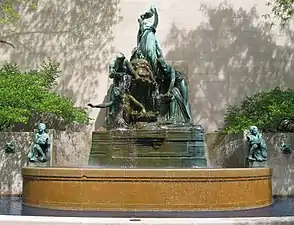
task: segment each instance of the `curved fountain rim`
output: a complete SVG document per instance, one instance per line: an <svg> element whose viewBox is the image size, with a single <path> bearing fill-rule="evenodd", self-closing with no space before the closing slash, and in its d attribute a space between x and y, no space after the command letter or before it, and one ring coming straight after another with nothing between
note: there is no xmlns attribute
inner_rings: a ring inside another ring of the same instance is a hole
<svg viewBox="0 0 294 225"><path fill-rule="evenodd" d="M189 177L195 179L203 179L203 178L211 180L216 179L248 178L253 178L262 177L267 178L272 176L272 168L226 168L222 169L214 168L201 168L189 169L185 168L181 169L164 168L160 169L126 168L125 169L119 168L101 168L67 167L24 167L22 170L22 175L28 177L75 177L80 178L109 177L123 177L146 178L172 178Z"/></svg>

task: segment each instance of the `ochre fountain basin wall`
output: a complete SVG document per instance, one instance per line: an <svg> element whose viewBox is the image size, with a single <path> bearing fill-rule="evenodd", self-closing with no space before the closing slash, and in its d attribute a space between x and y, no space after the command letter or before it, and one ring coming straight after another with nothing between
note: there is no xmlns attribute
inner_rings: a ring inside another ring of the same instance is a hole
<svg viewBox="0 0 294 225"><path fill-rule="evenodd" d="M47 168L25 167L22 169L23 177L23 203L28 206L52 209L79 210L101 210L109 211L140 210L144 211L153 210L232 210L264 207L272 204L272 185L271 181L272 171L268 168L217 169L114 169L92 168Z"/></svg>

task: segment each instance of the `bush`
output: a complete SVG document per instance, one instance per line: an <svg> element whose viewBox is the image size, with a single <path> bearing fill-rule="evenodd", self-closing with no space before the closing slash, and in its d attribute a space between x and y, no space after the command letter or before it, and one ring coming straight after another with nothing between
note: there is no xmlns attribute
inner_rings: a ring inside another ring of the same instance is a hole
<svg viewBox="0 0 294 225"><path fill-rule="evenodd" d="M31 124L35 117L46 123L50 121L61 122L65 125L76 123L88 123L87 111L74 107L71 100L63 97L51 90L60 73L59 64L51 60L43 63L40 70L32 70L25 72L20 71L17 65L13 64L5 64L0 70L0 130L12 127L17 124L26 124L33 127L36 124Z"/></svg>
<svg viewBox="0 0 294 225"><path fill-rule="evenodd" d="M265 131L271 131L275 130L277 125L281 119L286 118L294 118L294 91L290 89L284 90L279 88L275 88L275 89L265 92L258 93L250 97L247 97L242 101L240 105L229 105L225 114L225 121L226 123L223 131L230 134L235 133L248 129L249 126L254 125Z"/></svg>

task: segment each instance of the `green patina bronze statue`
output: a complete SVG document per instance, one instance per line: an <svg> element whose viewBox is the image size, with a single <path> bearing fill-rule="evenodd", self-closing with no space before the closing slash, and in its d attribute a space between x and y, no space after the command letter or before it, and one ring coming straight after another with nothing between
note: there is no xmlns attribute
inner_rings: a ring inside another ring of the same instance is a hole
<svg viewBox="0 0 294 225"><path fill-rule="evenodd" d="M111 123L109 126L111 128L128 128L128 126L132 121L132 115L134 114L138 114L137 108L141 114L145 114L146 112L144 105L142 104L138 101L131 95L127 93L124 89L125 88L114 87L114 99L106 103L95 105L94 105L90 103L87 105L94 108L102 108L113 107L114 111L114 114L112 114Z"/></svg>
<svg viewBox="0 0 294 225"><path fill-rule="evenodd" d="M174 121L191 122L192 118L191 115L190 105L188 101L188 88L187 83L183 75L179 71L175 70L172 66L168 64L164 58L158 58L158 70L159 68L157 79L160 84L161 84L163 91L166 91L165 96L169 97L170 105L169 109L170 119L168 120Z"/></svg>
<svg viewBox="0 0 294 225"><path fill-rule="evenodd" d="M30 162L46 162L49 155L50 147L49 137L46 131L46 126L44 123L40 123L38 127L38 132L35 134L34 141L29 152L27 156Z"/></svg>
<svg viewBox="0 0 294 225"><path fill-rule="evenodd" d="M181 68L177 69L177 65L169 64L165 60L159 43L155 35L158 22L158 13L155 6L151 6L150 10L139 16L139 28L137 36L137 42L132 51L129 61L123 53L118 53L109 66L109 78L113 80L113 84L108 93L109 101L105 103L96 105L89 103L88 106L94 108L109 108L107 123L96 132L93 132L92 147L89 161L91 165L112 165L127 167L147 166L158 167L166 166L191 168L204 167L207 163L204 146L204 132L202 127L193 123L188 98L188 88L186 74L181 74ZM153 20L151 24L148 20Z"/></svg>
<svg viewBox="0 0 294 225"><path fill-rule="evenodd" d="M128 61L123 53L118 53L115 59L110 63L109 68L109 78L113 79L114 88L115 87L119 87L123 84L123 80L124 76L129 75L135 76L134 77L135 79L139 79L138 75L137 74L134 70L130 62Z"/></svg>
<svg viewBox="0 0 294 225"><path fill-rule="evenodd" d="M248 161L251 162L255 162L253 161L259 162L263 162L267 161L268 157L267 156L267 147L261 134L256 126L250 126L249 130L249 134L247 134L247 139L249 144L249 148Z"/></svg>
<svg viewBox="0 0 294 225"><path fill-rule="evenodd" d="M110 88L110 102L114 101L115 98L114 87L120 87L123 85L125 77L126 76L134 75L136 79L138 78L132 67L132 66L123 53L118 53L114 60L113 59L109 65L109 78L113 80L113 84ZM115 114L113 105L108 106L108 113L106 119L106 124L108 125L112 123L111 119L113 114Z"/></svg>
<svg viewBox="0 0 294 225"><path fill-rule="evenodd" d="M155 35L158 22L158 13L155 6L151 6L150 10L141 15L138 20L139 24L139 29L137 37L137 45L133 50L129 61L123 53L118 53L113 61L109 64L109 78L113 80L113 84L110 90L109 102L97 105L88 104L89 107L98 108L108 108L108 112L106 120L106 127L111 129L118 128L129 128L138 122L145 122L149 123L159 121L165 123L188 123L192 122L191 111L188 99L188 90L187 83L182 74L167 63L163 57L161 48ZM154 19L154 23L148 23L147 19Z"/></svg>
<svg viewBox="0 0 294 225"><path fill-rule="evenodd" d="M156 85L156 83L152 69L148 61L143 58L136 58L131 61L131 65L133 69L132 74L136 74L136 78L135 82L138 83L148 83L147 85L153 86L151 85Z"/></svg>
<svg viewBox="0 0 294 225"><path fill-rule="evenodd" d="M136 73L136 74L139 79L132 80L131 91L131 95L136 97L136 99L142 103L145 107L149 114L149 119L145 118L148 122L150 118L154 122L155 115L159 113L158 104L159 102L157 101L158 97L158 85L155 79L155 74L153 71L152 67L148 61L147 61L139 48L135 47L132 52L132 55L130 61L133 69L132 73Z"/></svg>
<svg viewBox="0 0 294 225"><path fill-rule="evenodd" d="M291 154L292 152L292 148L290 144L286 143L283 141L281 141L281 143L280 148L284 155L285 154Z"/></svg>
<svg viewBox="0 0 294 225"><path fill-rule="evenodd" d="M157 68L157 58L162 57L163 57L162 50L158 41L155 35L159 20L158 14L157 10L155 6L151 6L150 10L141 15L138 19L139 24L139 28L137 36L137 49L140 50L145 59L149 62L152 68L153 72L156 72ZM153 23L149 23L145 20L151 18L154 17L154 19Z"/></svg>
<svg viewBox="0 0 294 225"><path fill-rule="evenodd" d="M5 153L15 153L16 147L16 143L12 141L11 142L5 143L4 147Z"/></svg>

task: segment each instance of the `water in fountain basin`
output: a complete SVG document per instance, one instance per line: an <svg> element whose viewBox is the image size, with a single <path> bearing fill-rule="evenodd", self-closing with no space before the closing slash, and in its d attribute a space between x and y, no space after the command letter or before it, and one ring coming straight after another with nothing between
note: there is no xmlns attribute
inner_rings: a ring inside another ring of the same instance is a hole
<svg viewBox="0 0 294 225"><path fill-rule="evenodd" d="M50 216L59 217L70 216L87 217L138 217L142 218L146 217L167 218L165 217L178 218L196 218L212 218L241 217L273 217L290 216L294 216L294 197L286 198L274 198L274 204L268 207L257 209L223 212L220 211L216 212L191 212L179 211L163 212L159 211L145 212L140 211L132 212L103 212L95 211L97 212L77 211L53 210L44 209L32 208L22 205L22 201L21 197L0 197L0 215L12 215L35 216Z"/></svg>

